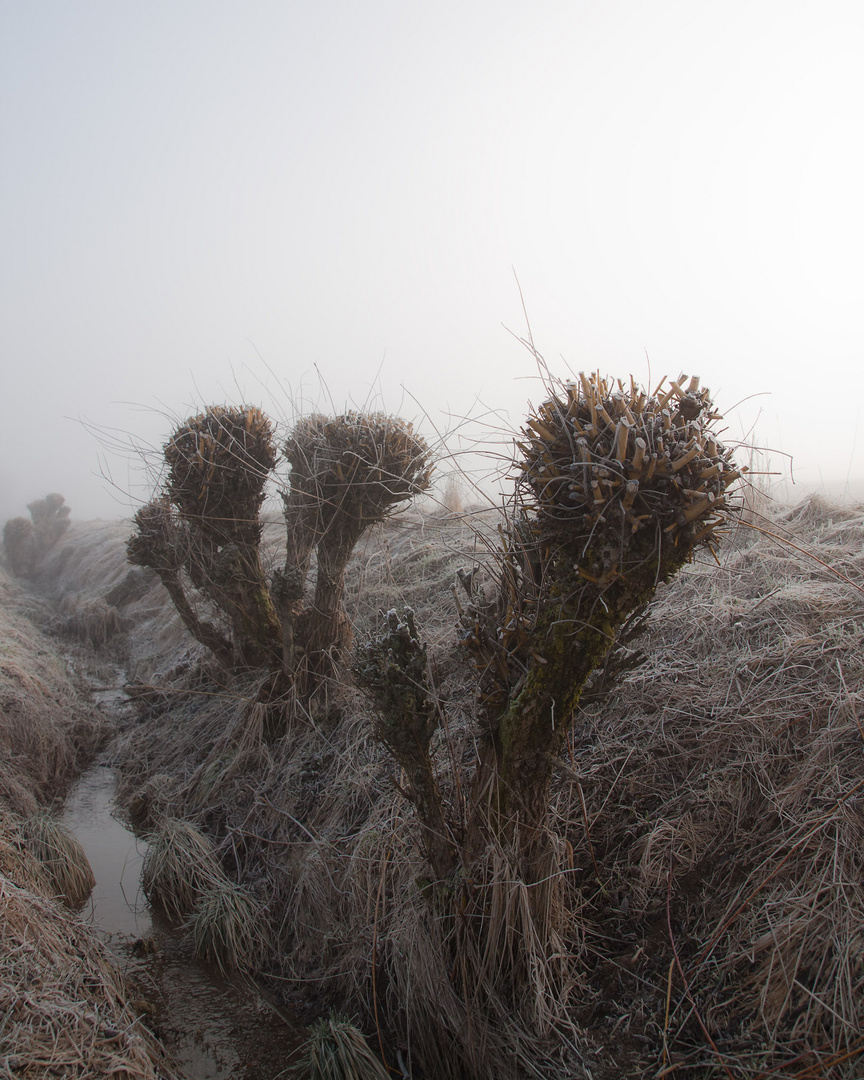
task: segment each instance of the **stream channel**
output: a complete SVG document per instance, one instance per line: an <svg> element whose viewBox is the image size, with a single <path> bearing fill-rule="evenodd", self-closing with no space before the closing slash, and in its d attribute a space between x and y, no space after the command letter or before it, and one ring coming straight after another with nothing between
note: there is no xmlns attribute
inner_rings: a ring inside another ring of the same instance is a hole
<svg viewBox="0 0 864 1080"><path fill-rule="evenodd" d="M81 913L112 950L137 996L133 1007L142 1012L184 1074L192 1080L270 1080L286 1073L305 1034L304 1026L270 1000L254 984L221 977L216 971L194 957L189 935L150 907L140 888L141 872L146 846L114 816L116 780L112 767L98 764L86 772L71 789L62 819L82 843L96 878L95 888Z"/></svg>

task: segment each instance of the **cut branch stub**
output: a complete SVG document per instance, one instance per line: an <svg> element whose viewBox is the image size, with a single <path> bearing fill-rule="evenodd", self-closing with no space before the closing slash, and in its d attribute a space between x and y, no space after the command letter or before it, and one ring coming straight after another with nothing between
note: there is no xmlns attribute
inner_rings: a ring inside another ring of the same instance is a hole
<svg viewBox="0 0 864 1080"><path fill-rule="evenodd" d="M275 461L271 422L257 407L214 406L181 424L163 450L168 469L162 494L135 515L136 532L126 545L130 560L156 569L188 629L225 663L241 667L278 667L282 658L281 626L269 594L259 551L262 527L259 517L265 486ZM195 590L229 620L231 638L198 616Z"/></svg>
<svg viewBox="0 0 864 1080"><path fill-rule="evenodd" d="M673 543L716 545L715 529L728 513L727 490L743 473L732 463L732 452L718 443L710 425L717 418L708 391L700 388L697 376L685 387L682 375L661 395L649 396L631 381L629 391L619 382L616 387L599 375L580 375L578 382L565 383L543 403L529 421L519 446L517 486L531 490L528 497L545 532L562 536L579 529L631 533L660 527ZM597 569L605 582L615 577L620 559Z"/></svg>
<svg viewBox="0 0 864 1080"><path fill-rule="evenodd" d="M414 432L412 423L391 416L351 412L331 418L316 414L300 421L284 444L283 454L291 466L290 491L285 501L289 525L312 535L314 544L333 527L342 532L350 520L359 531L386 517L397 505L429 488L432 467L430 449L423 438Z"/></svg>
<svg viewBox="0 0 864 1080"><path fill-rule="evenodd" d="M332 418L316 415L300 420L282 449L291 467L289 492L284 499L287 536L284 578L296 592L297 582L305 583L313 549L317 549L317 575L314 601L304 620L308 691L313 689L330 671L334 656L349 647L351 639L350 623L342 609L345 569L358 539L368 527L383 520L401 503L428 488L432 469L430 448L409 422L382 414L348 413ZM294 640L299 611L287 595L280 611L286 650Z"/></svg>
<svg viewBox="0 0 864 1080"><path fill-rule="evenodd" d="M133 521L137 531L130 536L126 543L127 558L132 564L150 568L159 572L179 573L184 563L184 553L188 548L188 539L185 528L173 512L169 499L163 496L144 505L136 512Z"/></svg>

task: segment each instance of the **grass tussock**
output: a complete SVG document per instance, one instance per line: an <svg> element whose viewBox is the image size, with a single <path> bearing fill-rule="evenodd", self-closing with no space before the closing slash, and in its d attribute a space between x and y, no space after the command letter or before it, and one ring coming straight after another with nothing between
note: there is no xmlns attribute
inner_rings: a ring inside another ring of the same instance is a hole
<svg viewBox="0 0 864 1080"><path fill-rule="evenodd" d="M247 892L229 880L224 879L201 896L192 918L192 931L196 954L218 968L223 974L236 969L250 969L253 961L260 953L260 930L258 924L260 913L256 904Z"/></svg>
<svg viewBox="0 0 864 1080"><path fill-rule="evenodd" d="M4 813L0 818L0 875L27 891L50 896L51 889L44 865L29 848L25 843L20 826L20 820L13 814Z"/></svg>
<svg viewBox="0 0 864 1080"><path fill-rule="evenodd" d="M212 841L190 822L168 818L149 839L142 875L143 886L150 900L163 908L170 917L183 918L195 908L201 896L222 882L223 874L214 853Z"/></svg>
<svg viewBox="0 0 864 1080"><path fill-rule="evenodd" d="M717 564L695 565L659 592L639 646L648 658L607 698L578 707L564 752L556 761L549 826L555 855L541 903L560 907L553 940L537 933L536 905L511 850L489 845L483 877L490 929L481 952L458 924L437 918L414 815L398 791L403 779L374 739L368 707L344 684L330 682L317 708L270 747L255 736L257 689L248 678L212 683L203 669L186 666L178 637L175 651L147 661L153 697L140 697L140 720L122 746L127 801L145 789L148 818L193 817L210 838L221 872L262 897L272 944L265 966L302 987L337 997L416 1072L443 1078L554 1077L658 1074L827 1077L849 1080L860 1074L864 1013L864 511L811 499L792 511L754 506ZM474 762L472 684L454 640L455 610L449 590L458 570L483 565L497 522L492 512L462 519L412 517L366 536L348 569L344 606L359 634L372 629L381 609L409 605L430 646L435 694L447 700L448 723L436 731L430 748L441 792L455 818ZM123 611L154 631L168 616L139 599ZM531 969L515 994L507 969L517 955Z"/></svg>
<svg viewBox="0 0 864 1080"><path fill-rule="evenodd" d="M332 1013L329 1017L322 1018L311 1027L303 1056L293 1071L293 1075L300 1075L309 1080L385 1080L390 1074L371 1052L361 1031L346 1017Z"/></svg>
<svg viewBox="0 0 864 1080"><path fill-rule="evenodd" d="M68 906L74 909L79 908L88 898L95 884L95 879L85 853L76 837L60 822L48 812L42 811L22 820L20 830L23 842L42 866L52 895L61 897Z"/></svg>
<svg viewBox="0 0 864 1080"><path fill-rule="evenodd" d="M236 969L247 970L261 957L263 934L260 909L248 891L230 880L219 863L213 842L191 822L170 818L165 820L150 839L142 873L143 886L151 901L158 904L173 918L189 917L196 954L225 973Z"/></svg>
<svg viewBox="0 0 864 1080"><path fill-rule="evenodd" d="M0 1010L2 1037L0 1067L4 1076L35 1080L50 1076L70 1078L115 1076L124 1080L167 1080L176 1075L153 1039L129 1007L121 979L108 960L103 948L77 918L44 896L18 886L0 872Z"/></svg>

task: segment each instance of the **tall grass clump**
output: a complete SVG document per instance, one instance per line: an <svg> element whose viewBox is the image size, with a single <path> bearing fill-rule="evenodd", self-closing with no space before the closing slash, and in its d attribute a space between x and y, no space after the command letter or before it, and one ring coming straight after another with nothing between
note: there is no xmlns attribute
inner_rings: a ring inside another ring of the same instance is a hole
<svg viewBox="0 0 864 1080"><path fill-rule="evenodd" d="M178 819L170 818L165 820L149 840L142 872L142 885L149 898L163 908L170 917L181 918L193 911L202 895L223 882L224 876L216 857L212 841L192 823Z"/></svg>
<svg viewBox="0 0 864 1080"><path fill-rule="evenodd" d="M306 1080L385 1080L390 1075L370 1050L362 1033L348 1018L337 1013L331 1013L327 1018L323 1017L309 1028L309 1037L302 1047L303 1055L291 1073Z"/></svg>
<svg viewBox="0 0 864 1080"><path fill-rule="evenodd" d="M239 968L249 968L261 952L264 935L258 906L247 891L230 880L222 869L212 841L191 822L168 817L150 839L142 872L142 884L150 900L160 906L174 919L189 918L196 954L211 963L223 973Z"/></svg>
<svg viewBox="0 0 864 1080"><path fill-rule="evenodd" d="M196 955L211 963L224 974L236 969L248 969L259 952L261 939L260 912L255 902L243 888L224 878L210 884L199 900L191 920L192 932Z"/></svg>
<svg viewBox="0 0 864 1080"><path fill-rule="evenodd" d="M42 811L21 820L19 828L21 835L28 849L37 859L45 871L52 893L61 897L73 909L78 908L87 900L95 884L95 879L85 853L76 837L48 811Z"/></svg>

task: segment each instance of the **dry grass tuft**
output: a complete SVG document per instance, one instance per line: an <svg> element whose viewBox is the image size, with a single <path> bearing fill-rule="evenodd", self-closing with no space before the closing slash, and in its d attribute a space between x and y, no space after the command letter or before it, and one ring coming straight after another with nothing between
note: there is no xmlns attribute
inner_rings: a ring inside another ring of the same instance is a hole
<svg viewBox="0 0 864 1080"><path fill-rule="evenodd" d="M63 899L68 906L74 909L79 908L88 898L95 884L95 879L85 853L76 837L47 811L42 811L22 820L20 830L23 842L43 867L51 892Z"/></svg>
<svg viewBox="0 0 864 1080"><path fill-rule="evenodd" d="M3 813L0 817L0 874L24 890L48 895L51 889L44 865L25 844L20 827L20 821L15 815Z"/></svg>
<svg viewBox="0 0 864 1080"><path fill-rule="evenodd" d="M329 1017L320 1019L310 1029L303 1058L292 1071L311 1080L385 1080L390 1074L372 1054L361 1031L348 1018L332 1012Z"/></svg>
<svg viewBox="0 0 864 1080"><path fill-rule="evenodd" d="M225 878L217 884L213 884L200 898L192 919L192 930L196 954L214 965L223 973L238 969L249 969L261 952L260 935L261 914L253 899L245 890Z"/></svg>
<svg viewBox="0 0 864 1080"><path fill-rule="evenodd" d="M202 895L221 883L223 874L216 858L211 840L190 822L170 818L165 820L153 836L149 838L142 874L143 887L151 901L161 906L170 917L181 918L193 911Z"/></svg>

